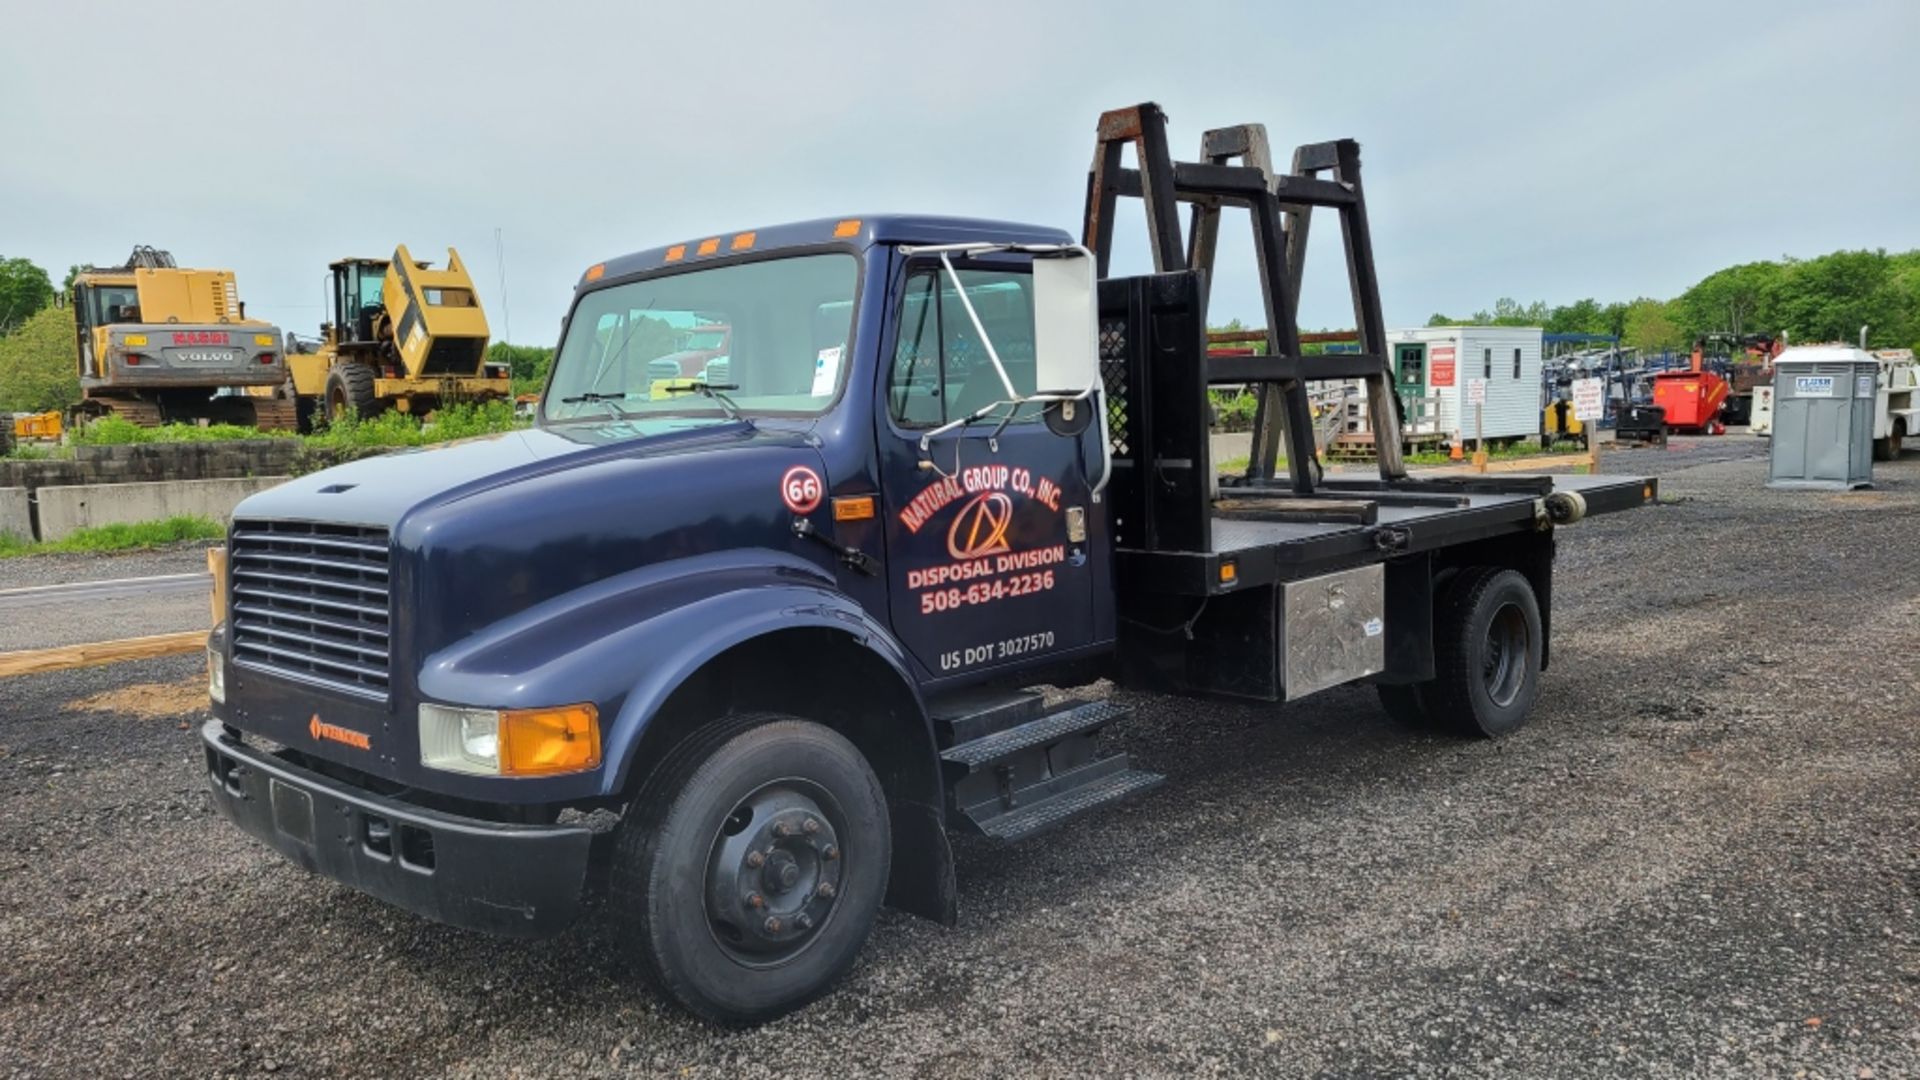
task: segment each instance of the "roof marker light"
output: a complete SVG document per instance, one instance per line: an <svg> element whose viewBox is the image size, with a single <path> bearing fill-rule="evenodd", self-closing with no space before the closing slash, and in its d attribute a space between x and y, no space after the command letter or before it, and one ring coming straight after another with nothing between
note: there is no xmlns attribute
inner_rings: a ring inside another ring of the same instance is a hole
<svg viewBox="0 0 1920 1080"><path fill-rule="evenodd" d="M718 237L703 240L698 246L697 254L701 256L713 255L718 251L720 242Z"/></svg>
<svg viewBox="0 0 1920 1080"><path fill-rule="evenodd" d="M758 235L753 230L735 235L730 244L730 251L739 251L752 249Z"/></svg>
<svg viewBox="0 0 1920 1080"><path fill-rule="evenodd" d="M854 236L859 233L862 223L859 219L847 219L839 221L835 227L833 234L834 238L846 238Z"/></svg>
<svg viewBox="0 0 1920 1080"><path fill-rule="evenodd" d="M664 258L665 262L675 262L684 258L686 253L686 244L679 244L668 248Z"/></svg>
<svg viewBox="0 0 1920 1080"><path fill-rule="evenodd" d="M588 281L597 281L605 274L605 263L592 265L585 273L585 279Z"/></svg>

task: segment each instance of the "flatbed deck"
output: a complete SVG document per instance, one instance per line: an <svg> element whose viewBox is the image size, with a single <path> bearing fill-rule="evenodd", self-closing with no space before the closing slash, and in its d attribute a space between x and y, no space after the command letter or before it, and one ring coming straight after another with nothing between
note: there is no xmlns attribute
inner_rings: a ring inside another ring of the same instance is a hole
<svg viewBox="0 0 1920 1080"><path fill-rule="evenodd" d="M1336 517L1356 502L1368 504L1369 512L1342 520L1267 520L1254 509L1264 496L1290 508L1304 505L1281 488L1239 486L1222 488L1236 510L1214 512L1211 552L1117 550L1117 568L1124 580L1140 582L1151 590L1186 595L1207 595L1311 576L1334 569L1532 529L1540 512L1538 501L1555 492L1576 492L1585 500L1587 516L1630 509L1652 501L1658 493L1656 480L1626 476L1568 476L1524 477L1451 476L1386 484L1376 479L1329 476L1322 491ZM1223 584L1219 567L1230 560L1236 568L1231 581Z"/></svg>

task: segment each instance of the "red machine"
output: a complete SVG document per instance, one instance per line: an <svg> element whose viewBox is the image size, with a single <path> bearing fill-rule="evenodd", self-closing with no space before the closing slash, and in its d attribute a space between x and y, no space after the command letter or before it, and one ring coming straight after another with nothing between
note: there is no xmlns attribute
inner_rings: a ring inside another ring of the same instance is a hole
<svg viewBox="0 0 1920 1080"><path fill-rule="evenodd" d="M1690 370L1661 372L1653 376L1652 401L1665 411L1665 424L1669 432L1716 435L1724 434L1726 428L1720 414L1730 392L1728 382L1715 372L1703 370L1703 345L1695 343Z"/></svg>

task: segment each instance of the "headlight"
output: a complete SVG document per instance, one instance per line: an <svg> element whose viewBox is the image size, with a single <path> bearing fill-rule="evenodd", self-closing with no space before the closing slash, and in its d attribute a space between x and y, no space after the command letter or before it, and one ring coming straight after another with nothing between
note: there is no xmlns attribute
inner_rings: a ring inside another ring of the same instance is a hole
<svg viewBox="0 0 1920 1080"><path fill-rule="evenodd" d="M210 648L207 655L208 663L208 690L210 698L215 703L224 704L226 699L224 663L222 655L217 651Z"/></svg>
<svg viewBox="0 0 1920 1080"><path fill-rule="evenodd" d="M421 761L426 767L478 775L521 776L548 775L581 771L599 766L601 757L596 707L588 703L551 708L501 711L423 703L419 709Z"/></svg>

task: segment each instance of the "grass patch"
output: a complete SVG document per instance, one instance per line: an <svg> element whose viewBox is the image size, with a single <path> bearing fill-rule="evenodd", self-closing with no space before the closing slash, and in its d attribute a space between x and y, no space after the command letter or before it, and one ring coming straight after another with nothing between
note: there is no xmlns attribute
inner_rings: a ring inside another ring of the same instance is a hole
<svg viewBox="0 0 1920 1080"><path fill-rule="evenodd" d="M70 430L67 441L74 446L112 446L138 444L212 442L275 438L297 438L316 448L341 450L405 448L513 430L528 426L528 422L515 416L512 402L497 400L480 403L457 403L437 409L426 423L412 414L390 411L369 418L349 417L304 437L289 431L265 431L249 426L226 424L193 425L173 424L144 428L118 416L107 416ZM65 448L47 449L21 445L10 456L23 461L69 455Z"/></svg>
<svg viewBox="0 0 1920 1080"><path fill-rule="evenodd" d="M109 415L72 429L68 440L75 445L102 446L159 443L206 442L283 437L292 437L293 433L285 431L265 431L249 426L226 424L210 424L205 426L182 424L169 424L149 428L138 425L120 416Z"/></svg>
<svg viewBox="0 0 1920 1080"><path fill-rule="evenodd" d="M35 542L0 532L0 558L62 553L97 553L149 549L183 541L217 539L225 535L224 525L210 518L184 515L156 521L107 525L79 530L57 541Z"/></svg>
<svg viewBox="0 0 1920 1080"><path fill-rule="evenodd" d="M50 460L60 455L61 448L37 444L17 443L10 452L0 457L9 460L33 461L38 460Z"/></svg>
<svg viewBox="0 0 1920 1080"><path fill-rule="evenodd" d="M1214 468L1215 473L1221 475L1244 475L1250 463L1250 458L1244 455L1227 459L1216 464ZM1284 471L1287 467L1287 458L1283 455L1276 459L1276 471Z"/></svg>
<svg viewBox="0 0 1920 1080"><path fill-rule="evenodd" d="M482 403L462 403L445 406L435 411L431 423L425 424L410 414L390 411L368 418L346 416L306 438L308 445L333 449L397 448L418 446L515 430L528 426L529 422L515 416L512 403L501 399Z"/></svg>

